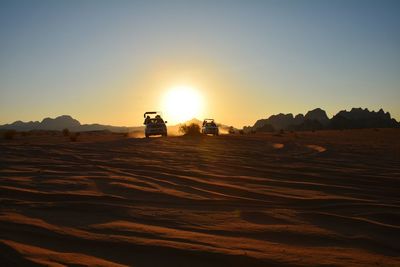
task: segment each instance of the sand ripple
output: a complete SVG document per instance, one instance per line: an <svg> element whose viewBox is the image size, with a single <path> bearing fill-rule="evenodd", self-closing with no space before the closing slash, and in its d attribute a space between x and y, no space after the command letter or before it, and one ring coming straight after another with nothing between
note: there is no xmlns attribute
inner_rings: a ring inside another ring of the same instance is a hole
<svg viewBox="0 0 400 267"><path fill-rule="evenodd" d="M371 139L367 138L369 132L359 131L306 133L279 136L267 135L232 136L189 138L182 137L145 139L96 137L96 142L83 134L81 143L69 143L59 139L0 142L3 157L0 163L0 261L7 266L232 266L400 266L400 246L398 240L400 233L400 212L398 186L400 179L400 167L398 130L373 132L375 146L371 149Z"/></svg>

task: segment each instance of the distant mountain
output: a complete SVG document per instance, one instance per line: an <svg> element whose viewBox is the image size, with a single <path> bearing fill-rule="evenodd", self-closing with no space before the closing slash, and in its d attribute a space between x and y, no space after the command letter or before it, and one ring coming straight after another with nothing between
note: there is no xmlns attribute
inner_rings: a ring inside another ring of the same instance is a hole
<svg viewBox="0 0 400 267"><path fill-rule="evenodd" d="M74 119L71 116L65 115L57 117L55 119L49 118L44 118L40 124L40 128L50 130L61 130L65 128L72 129L73 129L77 128L81 126L80 122L78 120Z"/></svg>
<svg viewBox="0 0 400 267"><path fill-rule="evenodd" d="M320 108L316 108L316 109L309 111L308 111L304 117L304 120L302 123L304 123L304 121L316 121L319 123L320 123L325 126L327 126L329 123L329 119L325 111Z"/></svg>
<svg viewBox="0 0 400 267"><path fill-rule="evenodd" d="M125 132L143 130L144 128L143 126L137 127L123 127L107 125L95 124L82 124L77 120L68 115L64 115L54 118L44 118L41 122L37 121L33 122L34 121L27 122L17 121L13 123L9 124L1 125L0 129L11 129L19 131L42 130L55 130L60 131L66 128L72 131L80 132L87 131L95 131L108 130L114 132Z"/></svg>
<svg viewBox="0 0 400 267"><path fill-rule="evenodd" d="M263 119L259 120L254 124L253 129L258 129L262 127L267 124L271 126L274 130L278 130L285 129L289 126L293 124L294 124L294 119L293 114L289 113L290 114L285 114L281 113L279 114L270 116L268 119Z"/></svg>
<svg viewBox="0 0 400 267"><path fill-rule="evenodd" d="M381 109L377 112L366 109L358 108L353 108L349 111L344 110L339 112L330 119L328 117L325 111L319 108L307 112L306 115L300 114L294 116L290 113L286 114L281 113L276 115L272 115L266 119L257 120L253 126L245 127L245 132L259 131L260 132L268 132L282 130L310 130L333 129L379 128L400 128L400 123L390 116L390 112L385 112ZM107 130L113 132L127 132L144 131L144 126L131 127L96 124L82 124L77 120L68 115L63 115L55 118L46 118L41 121L30 121L28 122L16 121L10 124L0 125L0 129L11 129L19 131L42 130L55 130L60 131L66 128L72 131L78 132ZM168 132L175 134L179 133L180 124L168 126ZM221 132L229 132L230 126L219 124L217 120ZM201 126L202 121L195 118L182 124L196 123Z"/></svg>
<svg viewBox="0 0 400 267"><path fill-rule="evenodd" d="M354 108L349 111L341 111L335 115L332 119L329 119L325 111L319 108L307 112L306 115L299 114L294 117L292 113L286 114L282 114L272 115L266 119L261 119L257 121L252 128L252 130L261 132L277 130L310 130L333 129L373 128L389 128L400 127L400 123L393 119L388 112L385 112L381 109L377 112L366 109L358 108Z"/></svg>
<svg viewBox="0 0 400 267"><path fill-rule="evenodd" d="M70 129L79 127L81 125L78 121L67 115L63 115L58 117L54 119L50 118L44 118L41 122L37 121L33 122L34 121L27 122L17 121L13 123L0 126L0 129L12 129L21 131L32 130L61 130L65 128L69 128Z"/></svg>
<svg viewBox="0 0 400 267"><path fill-rule="evenodd" d="M42 130L53 130L60 131L66 128L74 132L96 131L100 131L107 130L113 132L127 132L144 131L144 126L128 127L120 126L116 126L97 124L82 124L77 120L68 115L64 115L54 118L44 118L41 122L37 121L33 122L34 121L27 122L17 121L10 124L0 125L0 129L10 129L19 131ZM174 125L168 126L168 132L172 134L179 134L179 128L181 124ZM187 124L194 123L202 125L202 121L194 118L182 124ZM220 129L223 133L224 131L228 132L229 126L224 125L220 125Z"/></svg>
<svg viewBox="0 0 400 267"><path fill-rule="evenodd" d="M15 123L7 124L0 126L0 129L12 129L20 131L26 131L34 129L40 129L40 122L38 121L32 122L34 121L27 122L17 121L13 122Z"/></svg>
<svg viewBox="0 0 400 267"><path fill-rule="evenodd" d="M395 119L391 118L390 112L385 112L381 109L377 112L366 109L358 108L354 108L349 111L341 111L334 116L331 120L331 127L334 129L343 129L366 128L390 128L399 127L399 123Z"/></svg>
<svg viewBox="0 0 400 267"><path fill-rule="evenodd" d="M281 113L276 115L272 115L267 119L261 119L256 122L253 127L254 130L263 131L267 129L269 131L274 130L291 129L295 129L299 128L304 129L311 127L313 125L318 125L319 128L328 126L329 122L329 119L325 111L319 108L317 108L308 112L307 112L305 116L303 114L299 114L294 117L292 113L286 114ZM269 125L266 129L265 125Z"/></svg>

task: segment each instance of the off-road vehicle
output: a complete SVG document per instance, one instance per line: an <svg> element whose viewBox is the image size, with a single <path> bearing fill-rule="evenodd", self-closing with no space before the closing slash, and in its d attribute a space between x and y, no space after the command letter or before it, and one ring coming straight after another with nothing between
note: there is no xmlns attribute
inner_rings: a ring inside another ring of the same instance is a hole
<svg viewBox="0 0 400 267"><path fill-rule="evenodd" d="M215 136L218 136L219 134L219 129L215 122L214 123L214 119L204 119L202 126L202 130L201 130L203 134L211 134Z"/></svg>
<svg viewBox="0 0 400 267"><path fill-rule="evenodd" d="M144 114L145 122L144 120L145 130L145 134L146 138L147 138L152 135L158 135L167 136L167 129L166 125L167 121L164 121L161 116L161 112L153 111L149 112L145 112Z"/></svg>

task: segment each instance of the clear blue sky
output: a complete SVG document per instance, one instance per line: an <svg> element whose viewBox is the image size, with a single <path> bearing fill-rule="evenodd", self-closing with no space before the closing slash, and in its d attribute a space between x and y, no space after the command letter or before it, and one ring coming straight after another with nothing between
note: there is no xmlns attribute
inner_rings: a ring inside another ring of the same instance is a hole
<svg viewBox="0 0 400 267"><path fill-rule="evenodd" d="M207 112L225 123L240 126L253 124L257 119L281 112L302 113L317 107L324 108L330 116L342 109L354 107L383 108L400 120L400 1L234 1L183 1L0 1L0 124L21 120L40 120L44 117L68 114L85 123L101 123L119 125L139 125L144 111L159 107L159 98L169 85L184 83L196 87L204 96Z"/></svg>

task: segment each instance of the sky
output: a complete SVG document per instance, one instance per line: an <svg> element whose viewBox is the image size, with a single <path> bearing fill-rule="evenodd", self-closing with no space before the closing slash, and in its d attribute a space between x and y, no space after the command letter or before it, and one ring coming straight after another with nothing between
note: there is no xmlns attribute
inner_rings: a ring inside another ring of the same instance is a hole
<svg viewBox="0 0 400 267"><path fill-rule="evenodd" d="M200 118L211 117L222 123L239 127L254 124L256 120L278 113L303 113L320 106L331 116L341 110L360 107L376 110L382 108L400 120L400 15L400 1L337 0L327 1L268 1L246 0L158 1L153 0L135 1L0 1L0 125L18 120L34 121L66 114L71 115L82 123L97 123L126 126L142 125L144 111L163 109L164 98L172 88L183 86L194 88L202 98L202 110L196 115Z"/></svg>

